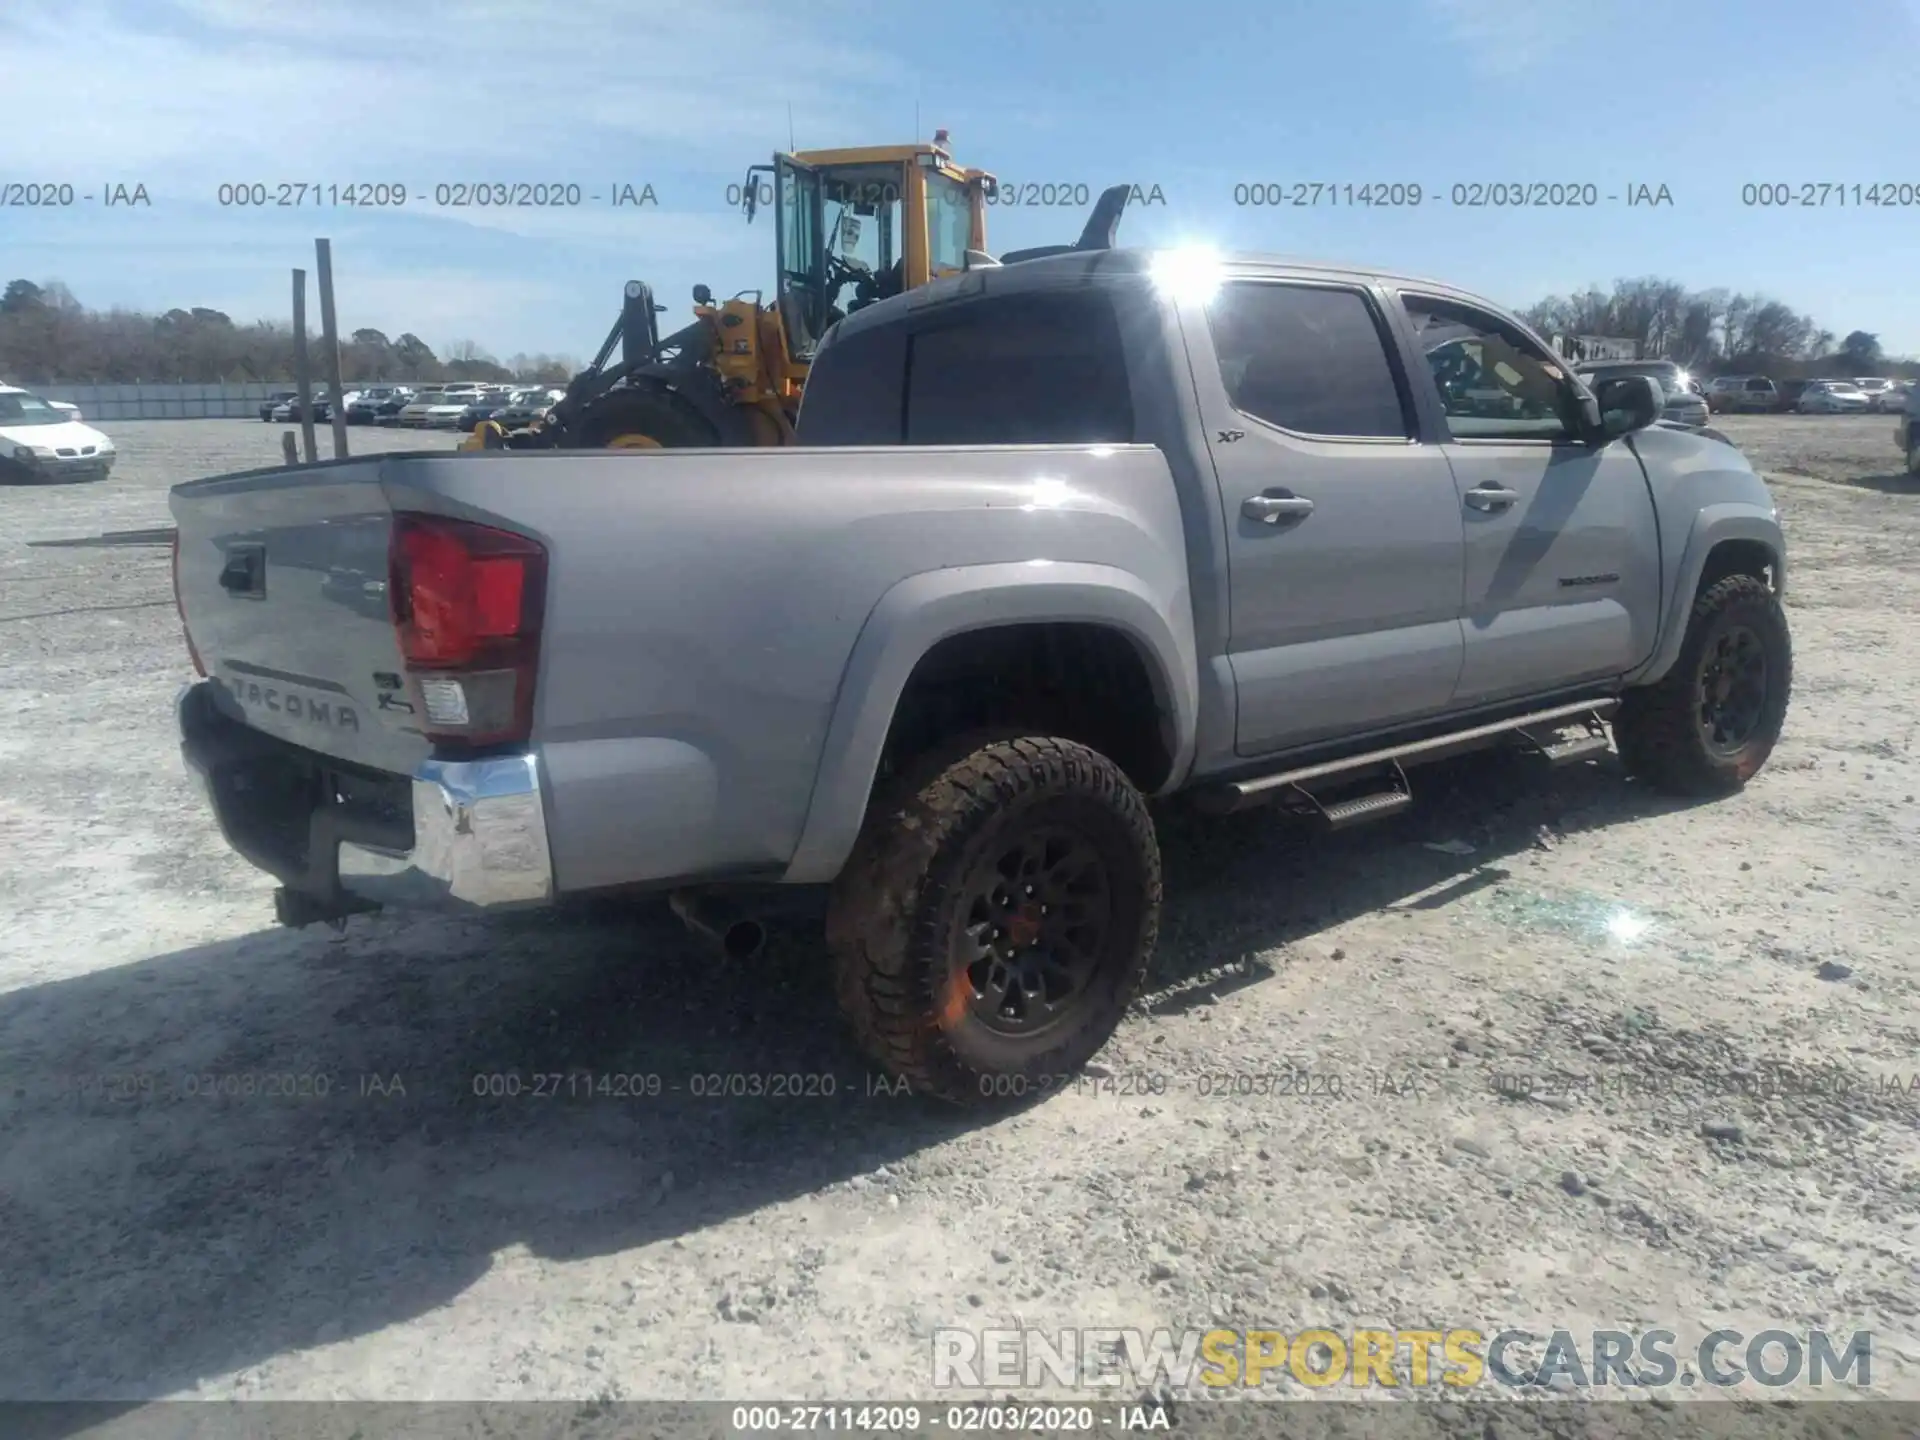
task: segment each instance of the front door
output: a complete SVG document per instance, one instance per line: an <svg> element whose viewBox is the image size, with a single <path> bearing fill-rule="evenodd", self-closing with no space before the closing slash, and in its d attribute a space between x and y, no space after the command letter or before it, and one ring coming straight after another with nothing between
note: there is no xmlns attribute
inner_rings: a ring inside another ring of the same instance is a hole
<svg viewBox="0 0 1920 1440"><path fill-rule="evenodd" d="M829 296L827 284L824 203L821 179L816 169L785 154L775 156L775 187L777 296L791 354L810 356L826 329Z"/></svg>
<svg viewBox="0 0 1920 1440"><path fill-rule="evenodd" d="M1209 303L1187 315L1197 394L1217 476L1229 550L1229 655L1237 691L1237 751L1256 755L1412 720L1444 709L1454 689L1461 662L1462 519L1445 455L1416 441L1410 386L1388 344L1378 297L1363 287L1251 277L1227 281Z"/></svg>
<svg viewBox="0 0 1920 1440"><path fill-rule="evenodd" d="M1457 300L1402 294L1414 341L1450 433L1445 448L1465 529L1464 660L1453 700L1457 709L1492 703L1620 675L1647 659L1655 646L1661 590L1657 525L1651 492L1639 459L1625 439L1597 445L1583 437L1578 421L1579 393L1561 362L1510 321Z"/></svg>

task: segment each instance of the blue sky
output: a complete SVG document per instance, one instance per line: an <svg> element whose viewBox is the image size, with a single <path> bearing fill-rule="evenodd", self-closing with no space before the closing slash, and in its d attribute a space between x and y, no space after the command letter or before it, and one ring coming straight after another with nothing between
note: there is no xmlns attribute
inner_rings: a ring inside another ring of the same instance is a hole
<svg viewBox="0 0 1920 1440"><path fill-rule="evenodd" d="M0 6L2 183L145 184L150 208L0 209L0 278L61 279L89 306L213 305L241 320L288 315L288 270L311 262L313 236L332 238L342 326L416 332L438 349L467 338L494 352L591 353L612 321L625 279L650 279L677 322L697 281L724 293L771 284L773 233L727 206L725 188L793 136L801 147L906 141L948 127L958 157L1013 182L1159 185L1167 204L1127 212L1123 241L1189 241L1390 266L1449 279L1513 305L1640 274L1774 295L1834 331L1873 330L1892 354L1920 347L1920 0L1867 0L1832 8L1775 0L1661 5L1562 0L1165 0L1046 5L989 0L939 7L852 0L778 6L759 0L302 0L67 0ZM216 203L222 182L435 183L491 179L653 185L658 207L518 212L239 211ZM1451 185L1506 180L1593 184L1602 196L1666 185L1672 205L1545 211L1451 206ZM1422 184L1419 208L1236 206L1236 184L1312 181ZM1741 203L1745 183L1906 184L1906 207L1759 208ZM989 239L994 250L1074 238L1083 210L994 208Z"/></svg>

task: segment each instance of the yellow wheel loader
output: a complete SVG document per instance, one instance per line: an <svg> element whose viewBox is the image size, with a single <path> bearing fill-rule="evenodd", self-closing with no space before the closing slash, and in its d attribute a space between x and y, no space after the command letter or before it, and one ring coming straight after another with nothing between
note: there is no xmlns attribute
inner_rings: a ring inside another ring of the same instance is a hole
<svg viewBox="0 0 1920 1440"><path fill-rule="evenodd" d="M820 337L844 314L978 263L1003 263L1076 246L1050 246L993 259L985 254L985 208L997 185L991 173L956 165L941 131L931 144L783 153L748 169L742 202L750 222L762 202L771 202L776 222L776 287L771 305L757 289L717 303L707 285L694 286L694 323L662 338L655 318L665 310L642 281L627 282L622 313L591 364L571 381L564 396L534 427L509 433L495 422L482 422L461 449L746 447L791 444L804 381ZM1131 186L1104 193L1079 247L1108 244ZM1104 238L1089 240L1104 224Z"/></svg>

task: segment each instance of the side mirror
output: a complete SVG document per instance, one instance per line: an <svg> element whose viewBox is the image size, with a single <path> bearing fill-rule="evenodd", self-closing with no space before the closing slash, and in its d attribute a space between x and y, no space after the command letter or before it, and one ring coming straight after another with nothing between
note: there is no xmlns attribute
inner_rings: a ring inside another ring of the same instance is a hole
<svg viewBox="0 0 1920 1440"><path fill-rule="evenodd" d="M701 306L708 306L712 304L713 296L710 287L704 284L697 284L693 287L692 296L695 304Z"/></svg>
<svg viewBox="0 0 1920 1440"><path fill-rule="evenodd" d="M1661 416L1665 404L1658 382L1647 376L1618 376L1599 379L1592 388L1592 396L1583 404L1590 442L1598 445L1653 425Z"/></svg>

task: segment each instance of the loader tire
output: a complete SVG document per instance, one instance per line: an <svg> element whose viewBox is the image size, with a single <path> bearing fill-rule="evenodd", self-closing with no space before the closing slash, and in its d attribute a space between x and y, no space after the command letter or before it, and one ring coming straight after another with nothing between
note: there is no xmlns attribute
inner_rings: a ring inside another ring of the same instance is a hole
<svg viewBox="0 0 1920 1440"><path fill-rule="evenodd" d="M1051 736L965 741L910 766L873 804L854 851L833 889L827 924L841 1005L868 1054L913 1091L962 1104L1007 1103L1043 1096L1079 1069L1113 1034L1148 965L1157 934L1161 897L1161 862L1151 818L1139 792L1112 761L1081 744Z"/></svg>
<svg viewBox="0 0 1920 1440"><path fill-rule="evenodd" d="M1792 671L1791 643L1783 606L1764 580L1738 573L1719 580L1696 596L1679 657L1666 675L1652 685L1627 691L1612 724L1624 768L1669 793L1696 798L1736 793L1765 764L1781 733L1790 696Z"/></svg>
<svg viewBox="0 0 1920 1440"><path fill-rule="evenodd" d="M669 391L657 388L635 388L611 393L590 406L578 425L581 448L696 448L717 446L720 442L716 431L694 408Z"/></svg>

